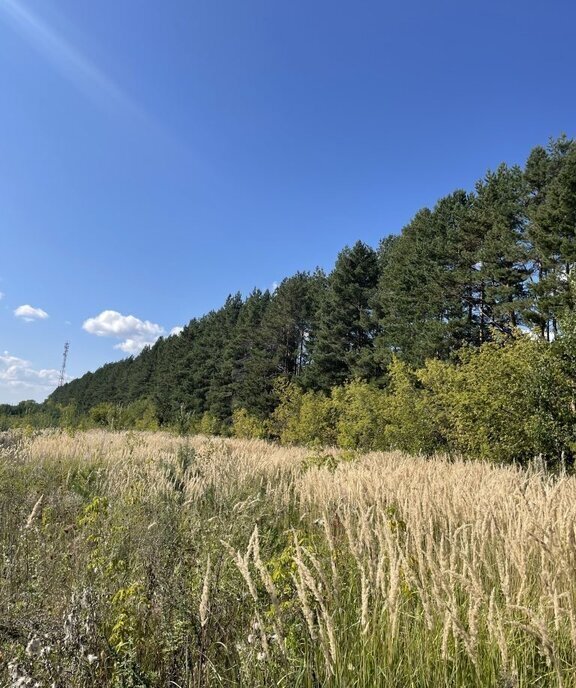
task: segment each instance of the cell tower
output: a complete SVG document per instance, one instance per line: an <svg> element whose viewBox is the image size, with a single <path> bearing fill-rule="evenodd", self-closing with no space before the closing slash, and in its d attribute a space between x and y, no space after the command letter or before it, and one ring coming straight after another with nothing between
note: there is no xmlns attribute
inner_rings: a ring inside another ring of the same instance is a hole
<svg viewBox="0 0 576 688"><path fill-rule="evenodd" d="M69 342L66 342L64 346L62 365L59 378L58 387L64 386L65 378L66 366L69 348Z"/></svg>

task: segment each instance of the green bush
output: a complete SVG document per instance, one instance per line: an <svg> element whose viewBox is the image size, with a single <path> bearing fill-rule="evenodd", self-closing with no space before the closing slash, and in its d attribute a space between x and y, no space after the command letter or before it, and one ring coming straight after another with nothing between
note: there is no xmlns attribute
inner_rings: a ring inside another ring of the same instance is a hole
<svg viewBox="0 0 576 688"><path fill-rule="evenodd" d="M538 456L553 462L569 453L574 415L571 406L572 393L569 379L564 375L560 361L549 343L532 341L525 336L507 344L489 343L476 350L461 353L461 362L448 378L441 393L447 403L449 443L453 449L471 457L499 462L525 462Z"/></svg>
<svg viewBox="0 0 576 688"><path fill-rule="evenodd" d="M222 425L220 421L212 414L206 411L202 416L198 424L197 430L200 434L211 435L219 435L222 431Z"/></svg>
<svg viewBox="0 0 576 688"><path fill-rule="evenodd" d="M386 397L386 412L387 424L385 430L385 442L388 447L408 452L429 454L444 449L445 441L439 426L440 415L434 386L429 383L441 372L448 372L448 365L437 362L435 368L416 370L394 357L389 370L389 384Z"/></svg>
<svg viewBox="0 0 576 688"><path fill-rule="evenodd" d="M336 410L331 398L320 392L304 392L293 384L289 384L279 392L280 402L273 414L272 425L275 433L283 444L324 445L332 445L336 443Z"/></svg>
<svg viewBox="0 0 576 688"><path fill-rule="evenodd" d="M348 449L383 450L388 448L386 433L386 417L387 399L384 392L365 382L359 381L353 381L341 387L334 389L332 393L332 401L337 416L336 427L338 446Z"/></svg>
<svg viewBox="0 0 576 688"><path fill-rule="evenodd" d="M249 439L264 439L267 435L266 423L254 415L250 414L245 408L239 408L233 411L232 422L232 435L238 438Z"/></svg>

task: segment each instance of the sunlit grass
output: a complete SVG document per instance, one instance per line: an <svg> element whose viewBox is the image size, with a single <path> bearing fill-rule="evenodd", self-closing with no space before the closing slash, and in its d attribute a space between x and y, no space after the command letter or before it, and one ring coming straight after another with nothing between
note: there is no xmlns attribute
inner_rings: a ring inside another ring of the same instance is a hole
<svg viewBox="0 0 576 688"><path fill-rule="evenodd" d="M328 450L318 453L253 441L177 437L162 433L37 433L0 435L0 684L8 686L276 686L573 686L576 655L576 478L475 463L411 457L397 453L361 455Z"/></svg>

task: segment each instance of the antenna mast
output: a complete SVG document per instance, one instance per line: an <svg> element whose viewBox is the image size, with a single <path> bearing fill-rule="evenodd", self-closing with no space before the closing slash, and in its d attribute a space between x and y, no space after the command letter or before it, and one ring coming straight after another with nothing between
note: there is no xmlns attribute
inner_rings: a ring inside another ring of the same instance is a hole
<svg viewBox="0 0 576 688"><path fill-rule="evenodd" d="M69 342L66 342L64 346L62 365L59 377L58 387L64 386L65 378L66 366L69 348Z"/></svg>

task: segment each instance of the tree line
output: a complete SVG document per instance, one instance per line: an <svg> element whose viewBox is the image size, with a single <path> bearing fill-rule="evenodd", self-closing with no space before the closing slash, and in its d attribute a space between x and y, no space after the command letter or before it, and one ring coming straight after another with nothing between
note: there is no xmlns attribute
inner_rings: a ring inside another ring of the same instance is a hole
<svg viewBox="0 0 576 688"><path fill-rule="evenodd" d="M106 365L55 390L41 410L59 418L63 408L76 418L89 418L93 422L122 424L189 427L206 431L253 432L296 442L312 438L290 435L277 419L290 408L295 413L294 399L326 400L329 432L317 440L354 444L337 430L343 419L335 407L354 389L378 395L385 407L366 424L374 429L388 427L387 437L364 445L407 447L398 437L405 433L418 438L420 430L390 430L394 422L383 422L398 400L399 379L422 401L428 388L427 415L441 406L438 396L429 396L431 371L440 376L435 384L446 413L449 384L455 385L451 403L487 381L499 381L502 392L492 423L495 428L511 423L512 394L528 394L508 382L515 369L532 376L539 374L558 376L561 411L562 439L543 449L546 456L571 456L572 441L564 429L573 421L573 380L566 343L574 305L571 273L576 260L576 143L564 136L532 149L524 167L502 164L478 181L473 192L458 190L439 200L433 209L422 208L399 234L384 238L376 249L359 242L341 251L331 272L300 272L283 280L273 292L256 289L245 298L231 294L221 308L189 322L181 334L163 338L134 357ZM452 440L442 428L464 425L448 414L421 444L408 447L413 450L456 449L474 456L484 451ZM522 449L512 451L510 458L541 448L521 442ZM477 380L471 369L489 363ZM528 386L545 384L535 377L525 381ZM461 397L459 409L473 404ZM540 414L542 399L531 409ZM312 415L323 416L319 405ZM406 406L406 424L412 412Z"/></svg>

